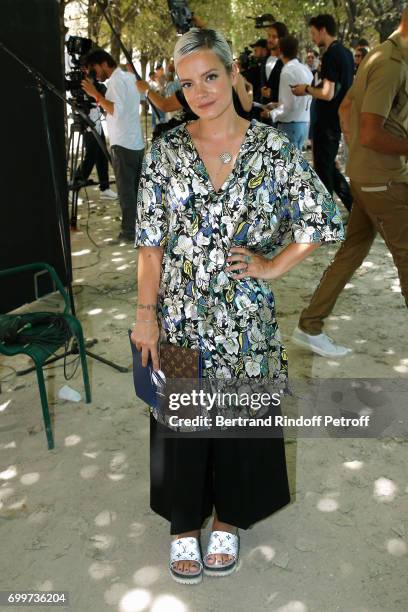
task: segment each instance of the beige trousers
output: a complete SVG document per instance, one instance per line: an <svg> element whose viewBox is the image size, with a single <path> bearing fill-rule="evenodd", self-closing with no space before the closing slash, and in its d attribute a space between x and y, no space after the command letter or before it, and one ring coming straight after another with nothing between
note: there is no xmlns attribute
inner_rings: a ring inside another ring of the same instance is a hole
<svg viewBox="0 0 408 612"><path fill-rule="evenodd" d="M312 335L320 334L326 317L331 313L342 290L368 254L377 232L383 237L397 267L402 293L408 307L408 183L367 184L351 181L353 204L346 232L346 237L329 267L325 271L308 307L302 311L299 322L300 329Z"/></svg>

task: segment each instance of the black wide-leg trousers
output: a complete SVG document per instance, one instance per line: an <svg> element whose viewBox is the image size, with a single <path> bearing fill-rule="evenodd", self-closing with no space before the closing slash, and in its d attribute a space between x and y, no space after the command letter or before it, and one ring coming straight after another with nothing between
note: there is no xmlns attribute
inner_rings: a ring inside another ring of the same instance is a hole
<svg viewBox="0 0 408 612"><path fill-rule="evenodd" d="M283 438L228 438L164 437L160 434L170 431L150 416L150 475L151 479L150 508L170 522L170 533L176 535L201 528L204 520L212 514L215 507L219 520L246 530L256 522L268 516L289 503L290 498Z"/></svg>

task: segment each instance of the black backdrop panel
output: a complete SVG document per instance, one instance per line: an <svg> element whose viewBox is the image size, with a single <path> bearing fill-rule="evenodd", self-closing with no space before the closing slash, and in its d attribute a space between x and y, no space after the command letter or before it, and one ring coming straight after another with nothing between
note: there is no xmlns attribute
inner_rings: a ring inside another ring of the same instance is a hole
<svg viewBox="0 0 408 612"><path fill-rule="evenodd" d="M32 76L12 58L0 49L2 92L0 104L1 112L1 140L0 253L0 270L23 264L43 261L54 266L65 284L66 277L58 226L58 219L39 95ZM60 4L58 0L1 0L0 41L24 61L37 69L62 92L63 88L63 68L59 19ZM65 232L67 236L68 225L64 123L64 104L53 93L46 91L46 98L55 165L63 203ZM36 298L32 276L21 275L13 279L0 279L0 312L6 312Z"/></svg>

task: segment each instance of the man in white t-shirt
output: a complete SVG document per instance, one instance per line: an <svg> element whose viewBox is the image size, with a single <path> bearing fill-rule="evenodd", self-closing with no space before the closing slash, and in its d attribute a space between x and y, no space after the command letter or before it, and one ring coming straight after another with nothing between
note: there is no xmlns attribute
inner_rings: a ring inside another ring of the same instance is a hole
<svg viewBox="0 0 408 612"><path fill-rule="evenodd" d="M296 85L300 82L310 84L313 78L312 73L308 67L300 62L297 58L298 50L298 40L292 36L288 36L280 40L280 47L281 55L284 66L280 74L279 95L279 100L272 110L269 111L269 116L274 124L277 123L277 128L286 133L292 143L301 151L308 134L310 118L310 110L311 96L297 97L293 95L291 87Z"/></svg>
<svg viewBox="0 0 408 612"><path fill-rule="evenodd" d="M99 106L106 112L106 122L111 148L113 165L122 213L122 226L118 239L134 242L135 232L135 222L138 188L144 152L144 142L139 113L140 101L140 95L135 85L135 76L120 69L111 55L103 50L98 50L90 53L86 59L87 66L95 72L98 81L109 80L105 96L101 95L90 81L86 79L82 82L82 86L86 93L94 98Z"/></svg>

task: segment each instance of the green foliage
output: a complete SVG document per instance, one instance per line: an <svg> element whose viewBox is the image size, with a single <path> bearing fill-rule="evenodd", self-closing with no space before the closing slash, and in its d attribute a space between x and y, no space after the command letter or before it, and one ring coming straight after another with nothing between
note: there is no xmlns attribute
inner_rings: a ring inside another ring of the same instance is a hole
<svg viewBox="0 0 408 612"><path fill-rule="evenodd" d="M244 47L260 37L266 37L266 31L255 29L253 20L247 18L271 12L275 19L286 23L290 31L300 39L301 47L305 48L311 45L307 24L310 17L319 13L331 13L335 18L339 27L339 37L347 43L361 36L367 37L371 45L377 44L392 32L397 26L404 3L402 0L215 0L189 0L189 6L194 12L207 26L221 30L232 43L235 57L241 52ZM171 20L166 0L110 0L109 11L116 29L126 47L139 53L144 63L148 60L154 61L171 57L177 37L176 32ZM83 12L88 14L89 30L97 38L100 45L111 50L118 58L119 50L105 21L101 19L94 0L80 0ZM71 0L63 0L65 4Z"/></svg>
<svg viewBox="0 0 408 612"><path fill-rule="evenodd" d="M253 20L247 18L267 13L272 14L276 20L286 23L291 33L297 36L300 40L301 46L305 48L311 44L307 25L311 16L321 13L328 13L334 16L338 24L339 38L346 43L351 43L353 39L363 36L369 40L371 45L377 44L386 37L397 27L404 4L404 0L271 0L190 0L190 5L198 15L204 19L208 26L220 29L233 41L235 56L239 53L244 47L258 38L266 36L266 31L255 29Z"/></svg>

